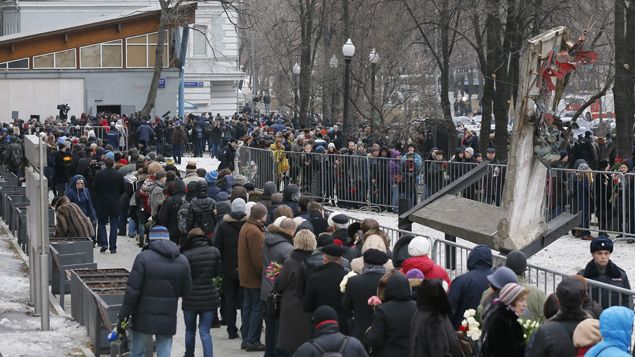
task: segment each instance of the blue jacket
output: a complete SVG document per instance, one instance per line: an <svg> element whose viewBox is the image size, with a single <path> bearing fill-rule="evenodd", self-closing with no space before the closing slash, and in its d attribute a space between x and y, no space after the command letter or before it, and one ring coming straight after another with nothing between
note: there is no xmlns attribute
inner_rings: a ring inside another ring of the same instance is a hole
<svg viewBox="0 0 635 357"><path fill-rule="evenodd" d="M632 355L628 353L631 343L631 336L633 328L633 324L635 313L626 307L616 306L607 309L603 311L600 317L600 330L603 340L588 351L585 355L587 357L627 357Z"/></svg>
<svg viewBox="0 0 635 357"><path fill-rule="evenodd" d="M115 150L119 149L119 144L120 136L118 131L111 129L109 133L106 135L106 139L109 144L112 145Z"/></svg>
<svg viewBox="0 0 635 357"><path fill-rule="evenodd" d="M214 199L215 201L219 201L218 195L221 191L221 190L215 182L212 183L208 182L208 197Z"/></svg>
<svg viewBox="0 0 635 357"><path fill-rule="evenodd" d="M492 255L491 250L488 246L482 245L478 245L472 250L467 259L468 272L455 278L451 285L448 297L451 308L453 312L450 317L452 324L456 329L460 325L463 319L463 315L466 310L478 308L482 294L490 285L486 277L492 273Z"/></svg>
<svg viewBox="0 0 635 357"><path fill-rule="evenodd" d="M96 214L93 205L90 193L88 188L86 188L79 190L76 187L76 183L78 179L82 179L86 185L88 181L81 175L76 175L71 178L70 184L67 187L65 194L69 199L73 203L77 204L85 215L93 222L96 220Z"/></svg>
<svg viewBox="0 0 635 357"><path fill-rule="evenodd" d="M155 135L153 130L147 123L143 123L137 130L136 133L138 137L139 140L144 140L144 141L148 146L151 137Z"/></svg>

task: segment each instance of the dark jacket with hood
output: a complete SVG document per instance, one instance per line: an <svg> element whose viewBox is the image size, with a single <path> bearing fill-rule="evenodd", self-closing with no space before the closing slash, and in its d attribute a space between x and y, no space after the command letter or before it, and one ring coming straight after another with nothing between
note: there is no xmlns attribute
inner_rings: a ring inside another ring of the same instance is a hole
<svg viewBox="0 0 635 357"><path fill-rule="evenodd" d="M591 260L584 269L577 273L588 279L598 281L603 283L630 290L630 284L627 276L624 270L620 268L610 260L609 261L604 272L600 272L593 260ZM627 307L631 306L631 300L629 295L623 294L616 292L610 292L605 289L599 290L597 287L591 286L591 297L595 299L601 306L603 310L611 306L619 305Z"/></svg>
<svg viewBox="0 0 635 357"><path fill-rule="evenodd" d="M300 196L299 188L295 185L289 185L285 187L283 193L283 197L282 204L286 205L291 208L295 217L300 216L301 212L298 201Z"/></svg>
<svg viewBox="0 0 635 357"><path fill-rule="evenodd" d="M157 224L167 227L170 235L170 240L179 245L185 238L185 235L182 234L178 228L178 212L184 200L186 194L185 189L185 185L183 181L179 179L176 184L176 191L164 201L159 212Z"/></svg>
<svg viewBox="0 0 635 357"><path fill-rule="evenodd" d="M514 311L499 301L497 301L492 310L487 316L486 320L483 323L483 340L480 354L484 357L506 357L508 356L521 357L525 356L525 345L524 332L522 327L518 322L518 317Z"/></svg>
<svg viewBox="0 0 635 357"><path fill-rule="evenodd" d="M213 214L215 206L215 201L207 196L207 181L199 181L197 184L197 193L195 198L190 202L189 213L187 219L187 229L188 233L192 229L197 227L202 229L207 234L211 234L215 228L215 224L211 227L211 231L206 231L202 224L208 219L214 220L215 219Z"/></svg>
<svg viewBox="0 0 635 357"><path fill-rule="evenodd" d="M192 285L192 289L189 295L183 297L182 306L183 310L214 310L220 306L220 300L218 290L212 283L213 279L219 275L221 271L221 259L219 250L212 246L208 238L200 231L198 235L186 239L181 248L182 253L188 260L191 269Z"/></svg>
<svg viewBox="0 0 635 357"><path fill-rule="evenodd" d="M328 231L328 222L324 215L318 211L313 211L308 213L308 220L313 226L313 231L317 238L321 233Z"/></svg>
<svg viewBox="0 0 635 357"><path fill-rule="evenodd" d="M281 229L273 225L270 225L264 241L263 254L264 260L263 265L263 269L266 270L270 263L274 261L282 265L287 261L294 248L292 242L294 237L289 235ZM263 271L260 298L265 301L267 297L273 288L273 284L266 276L265 270Z"/></svg>
<svg viewBox="0 0 635 357"><path fill-rule="evenodd" d="M559 310L555 315L541 326L536 333L534 333L528 342L526 354L527 357L549 357L574 356L577 354L577 350L573 344L573 333L578 323L583 320L590 317L581 307L584 299L584 287L581 282L573 278L566 277L557 287L557 293L560 305Z"/></svg>
<svg viewBox="0 0 635 357"><path fill-rule="evenodd" d="M218 248L221 254L222 266L223 279L239 279L238 270L238 240L240 231L247 219L246 213L240 212L231 212L223 217L223 221L218 226L214 234L214 246Z"/></svg>
<svg viewBox="0 0 635 357"><path fill-rule="evenodd" d="M452 311L450 318L453 325L456 329L461 324L464 312L469 309L477 309L479 305L482 294L490 286L486 276L492 274L492 256L491 249L484 245L478 245L470 253L467 260L467 264L468 272L455 278L452 283L448 298Z"/></svg>
<svg viewBox="0 0 635 357"><path fill-rule="evenodd" d="M342 307L342 300L343 294L340 289L340 284L343 278L347 273L342 264L335 262L330 262L321 266L308 277L303 300L303 307L306 312L312 313L319 307L323 305L327 305L332 307L337 312L340 329L344 334L348 332L346 323L348 316L344 311Z"/></svg>
<svg viewBox="0 0 635 357"><path fill-rule="evenodd" d="M348 338L342 356L351 357L367 357L368 355L363 346L358 339L346 336L339 332L338 325L335 323L324 323L315 328L315 333L316 337L313 340L306 342L300 346L292 356L295 357L320 357L324 354L318 350L313 342L314 341L318 343L325 351L334 352L339 351L345 341L346 338Z"/></svg>
<svg viewBox="0 0 635 357"><path fill-rule="evenodd" d="M76 189L76 182L80 179L84 181L85 185L87 184L87 180L83 176L79 175L76 175L71 178L71 181L65 193L71 202L79 206L83 213L87 217L92 221L96 221L96 214L93 205L90 193L87 187L80 190Z"/></svg>
<svg viewBox="0 0 635 357"><path fill-rule="evenodd" d="M405 356L409 353L410 343L410 322L417 309L414 301L410 300L411 291L408 280L402 273L396 273L387 281L384 292L384 300L381 305L376 307L374 313L371 326L366 332L366 336L367 344L373 349L373 356L379 357Z"/></svg>
<svg viewBox="0 0 635 357"><path fill-rule="evenodd" d="M176 331L178 298L188 295L191 291L192 283L190 268L187 258L181 254L177 245L166 239L153 239L136 257L131 271L128 278L125 296L119 316L119 320L132 315L132 331L150 334L175 335Z"/></svg>

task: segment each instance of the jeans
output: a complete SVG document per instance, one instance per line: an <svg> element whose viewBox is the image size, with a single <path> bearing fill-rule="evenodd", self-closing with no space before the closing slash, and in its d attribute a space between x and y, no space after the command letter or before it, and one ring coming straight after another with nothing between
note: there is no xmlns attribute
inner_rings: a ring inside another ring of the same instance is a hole
<svg viewBox="0 0 635 357"><path fill-rule="evenodd" d="M129 217L128 220L128 236L130 237L134 237L136 234L136 224L135 220L131 217Z"/></svg>
<svg viewBox="0 0 635 357"><path fill-rule="evenodd" d="M248 288L244 288L243 291L244 294L241 312L242 322L241 331L243 340L246 344L253 345L260 343L260 338L262 330L262 310L260 296L260 289Z"/></svg>
<svg viewBox="0 0 635 357"><path fill-rule="evenodd" d="M219 144L216 142L214 142L210 141L210 156L213 157L218 158Z"/></svg>
<svg viewBox="0 0 635 357"><path fill-rule="evenodd" d="M173 144L172 146L172 150L173 158L176 164L181 164L181 161L183 149L183 144Z"/></svg>
<svg viewBox="0 0 635 357"><path fill-rule="evenodd" d="M144 357L147 345L150 344L151 346L152 334L146 334L138 332L132 330L132 338L130 350L130 357ZM155 335L156 343L156 353L157 357L170 357L172 348L172 335Z"/></svg>
<svg viewBox="0 0 635 357"><path fill-rule="evenodd" d="M98 217L98 227L97 238L98 244L102 247L109 248L111 252L116 251L117 233L120 216L107 216L105 217ZM106 231L106 224L110 221L110 234L108 239Z"/></svg>
<svg viewBox="0 0 635 357"><path fill-rule="evenodd" d="M240 287L238 279L224 278L223 277L222 284L224 300L223 318L227 326L227 330L228 334L232 334L237 332L236 322L237 318L237 304L238 306Z"/></svg>
<svg viewBox="0 0 635 357"><path fill-rule="evenodd" d="M194 357L195 344L196 340L196 328L197 316L199 316L199 333L203 348L203 353L204 357L213 357L213 351L212 339L210 332L212 322L215 312L214 310L192 310L184 309L183 312L186 329L185 336L185 357Z"/></svg>

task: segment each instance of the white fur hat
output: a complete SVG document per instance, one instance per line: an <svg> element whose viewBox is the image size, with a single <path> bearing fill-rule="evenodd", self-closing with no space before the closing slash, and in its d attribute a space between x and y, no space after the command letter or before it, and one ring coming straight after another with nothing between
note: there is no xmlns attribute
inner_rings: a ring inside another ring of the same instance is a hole
<svg viewBox="0 0 635 357"><path fill-rule="evenodd" d="M428 256L431 252L431 243L430 239L422 236L417 236L411 240L408 246L408 252L410 256Z"/></svg>

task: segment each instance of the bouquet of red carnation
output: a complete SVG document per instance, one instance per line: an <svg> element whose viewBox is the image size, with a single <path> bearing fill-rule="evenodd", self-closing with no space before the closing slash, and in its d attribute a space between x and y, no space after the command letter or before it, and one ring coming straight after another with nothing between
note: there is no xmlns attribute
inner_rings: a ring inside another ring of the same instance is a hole
<svg viewBox="0 0 635 357"><path fill-rule="evenodd" d="M274 281L279 275L282 269L282 265L276 261L272 261L265 269L266 277L269 281L273 283Z"/></svg>

